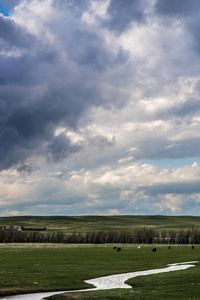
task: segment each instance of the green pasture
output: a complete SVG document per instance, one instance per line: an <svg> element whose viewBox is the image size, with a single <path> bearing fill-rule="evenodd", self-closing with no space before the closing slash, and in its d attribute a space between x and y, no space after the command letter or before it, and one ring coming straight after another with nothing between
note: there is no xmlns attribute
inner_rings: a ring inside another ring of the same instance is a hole
<svg viewBox="0 0 200 300"><path fill-rule="evenodd" d="M137 245L116 245L122 248L122 252L117 252L113 249L113 245L78 245L56 244L0 244L0 296L43 291L52 291L82 289L92 287L83 281L101 276L159 268L165 268L169 263L173 263L200 260L200 246L196 246L193 250L191 246L172 246L170 251L166 245L156 245L158 251L152 252L153 246L141 246L141 250L137 250ZM75 298L86 299L199 299L200 295L200 263L196 263L194 267L182 271L178 271L162 274L137 277L129 280L128 283L133 287L130 289L123 289L103 291L74 293L51 297L51 299L71 299Z"/></svg>
<svg viewBox="0 0 200 300"><path fill-rule="evenodd" d="M85 233L89 231L110 230L120 231L121 230L132 230L136 228L146 227L156 229L159 233L163 230L178 230L182 228L185 229L200 228L200 217L188 216L76 216L72 217L62 216L21 216L19 217L0 217L0 226L20 226L36 228L42 228L46 227L48 231L46 232L55 232L59 231L65 233L65 234L75 232L73 231Z"/></svg>

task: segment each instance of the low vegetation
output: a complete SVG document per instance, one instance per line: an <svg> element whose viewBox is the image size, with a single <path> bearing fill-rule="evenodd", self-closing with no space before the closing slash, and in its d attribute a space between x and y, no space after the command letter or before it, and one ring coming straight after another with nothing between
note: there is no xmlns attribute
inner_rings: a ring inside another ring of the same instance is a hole
<svg viewBox="0 0 200 300"><path fill-rule="evenodd" d="M198 260L200 256L200 246L196 246L193 250L191 246L171 246L170 251L167 245L156 245L157 251L152 253L153 246L141 246L141 250L137 250L137 245L129 245L117 244L116 246L121 248L121 252L117 252L111 245L83 245L51 244L0 244L0 279L1 285L0 292L0 296L11 295L32 292L82 289L92 287L84 282L85 280L102 276L158 268L165 268L169 263L173 263ZM200 263L195 263L195 267L185 270L172 273L146 276L131 279L127 282L134 288L126 290L120 290L88 292L78 293L76 297L86 299L187 299L199 297L200 291ZM65 296L57 295L51 299L72 299L76 295L71 295L66 294Z"/></svg>

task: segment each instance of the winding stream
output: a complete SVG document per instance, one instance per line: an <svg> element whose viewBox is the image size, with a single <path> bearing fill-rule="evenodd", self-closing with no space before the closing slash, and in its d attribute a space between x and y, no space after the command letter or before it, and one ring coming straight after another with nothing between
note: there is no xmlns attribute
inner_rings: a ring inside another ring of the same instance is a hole
<svg viewBox="0 0 200 300"><path fill-rule="evenodd" d="M27 294L15 296L5 297L1 299L3 300L41 300L45 297L52 296L52 295L70 292L90 291L99 290L113 289L120 288L133 288L124 282L128 280L128 279L133 278L139 276L144 276L149 275L169 272L173 271L184 270L191 267L194 267L195 265L198 261L191 261L189 262L184 262L180 263L168 264L168 267L159 269L154 269L150 270L133 272L113 275L106 276L88 280L85 280L85 282L91 284L95 286L95 288L86 289L82 290L70 291L50 292Z"/></svg>

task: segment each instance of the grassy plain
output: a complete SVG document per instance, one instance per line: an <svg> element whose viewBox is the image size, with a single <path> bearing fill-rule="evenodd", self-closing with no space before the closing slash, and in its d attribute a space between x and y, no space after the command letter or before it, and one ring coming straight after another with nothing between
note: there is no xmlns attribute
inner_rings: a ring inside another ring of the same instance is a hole
<svg viewBox="0 0 200 300"><path fill-rule="evenodd" d="M72 217L62 216L32 216L0 217L0 226L20 226L37 228L39 227L41 228L46 227L48 230L48 232L53 232L60 231L66 234L74 232L74 231L83 233L89 231L110 230L114 230L118 231L126 229L131 230L140 227L146 227L155 229L160 233L163 229L168 230L172 229L177 230L181 228L186 229L190 229L193 227L200 228L200 217L188 216L161 216L156 216L76 216Z"/></svg>
<svg viewBox="0 0 200 300"><path fill-rule="evenodd" d="M78 245L56 244L0 244L0 296L32 292L80 289L91 287L83 281L85 280L106 275L116 274L158 268L165 268L167 264L187 261L200 260L200 246L195 246L194 250L189 246L173 246L170 251L167 246L161 245L157 246L157 252L151 252L153 246L142 246L138 252L137 245L121 245L123 251L119 252L113 251L113 245ZM82 299L199 299L200 291L200 263L196 263L195 267L185 270L162 274L138 277L127 281L134 288L125 290L124 289L107 291L85 292L55 296L51 299L73 299L74 297Z"/></svg>
<svg viewBox="0 0 200 300"><path fill-rule="evenodd" d="M168 250L168 246L162 245L157 246L158 251L154 254L151 250L153 246L142 246L141 250L137 252L137 245L121 245L122 251L118 253L113 250L113 245L89 245L45 244L0 244L0 296L43 291L53 291L68 290L88 288L90 286L83 281L85 280L106 275L165 267L169 263L181 262L195 260L200 260L200 246L195 246L194 251L190 246L172 246L172 250ZM65 233L94 231L105 230L114 230L118 231L126 229L130 230L143 227L152 228L158 231L174 229L175 230L196 228L200 228L200 217L182 216L178 217L158 216L89 216L67 217L62 216L48 217L41 217L26 216L22 217L6 217L0 218L0 226L19 226L39 228L47 227L48 232L61 232ZM118 290L87 292L54 296L51 298L60 300L77 298L84 299L177 299L200 299L200 262L195 267L186 270L156 275L144 276L131 279L128 283L134 288L126 290Z"/></svg>

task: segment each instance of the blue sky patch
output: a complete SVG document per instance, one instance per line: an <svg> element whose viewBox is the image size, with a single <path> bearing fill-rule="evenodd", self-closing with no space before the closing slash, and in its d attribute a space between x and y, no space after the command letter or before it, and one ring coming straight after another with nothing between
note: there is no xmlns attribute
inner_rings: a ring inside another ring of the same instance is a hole
<svg viewBox="0 0 200 300"><path fill-rule="evenodd" d="M0 13L1 13L5 16L9 16L9 12L11 7L8 5L6 5L0 4Z"/></svg>
<svg viewBox="0 0 200 300"><path fill-rule="evenodd" d="M162 169L172 169L179 168L183 167L187 165L192 165L195 161L199 166L200 164L200 158L196 157L197 158L193 157L195 158L181 159L172 159L154 160L144 160L140 163L143 164L151 164L158 167Z"/></svg>

